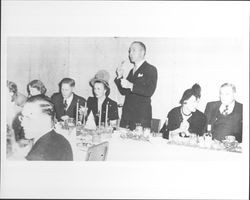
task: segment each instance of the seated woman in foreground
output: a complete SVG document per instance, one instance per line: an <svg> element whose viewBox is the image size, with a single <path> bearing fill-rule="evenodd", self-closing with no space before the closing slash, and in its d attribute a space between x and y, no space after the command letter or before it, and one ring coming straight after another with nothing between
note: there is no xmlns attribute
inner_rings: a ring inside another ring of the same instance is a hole
<svg viewBox="0 0 250 200"><path fill-rule="evenodd" d="M167 118L167 122L165 123L160 131L162 134L163 132L163 138L168 139L170 131L183 137L188 136L192 133L194 134L203 135L204 130L206 123L206 118L204 114L198 110L197 109L198 104L201 96L201 88L198 84L194 84L192 88L188 89L184 92L182 97L180 101L181 106L176 107L171 110L168 114Z"/></svg>

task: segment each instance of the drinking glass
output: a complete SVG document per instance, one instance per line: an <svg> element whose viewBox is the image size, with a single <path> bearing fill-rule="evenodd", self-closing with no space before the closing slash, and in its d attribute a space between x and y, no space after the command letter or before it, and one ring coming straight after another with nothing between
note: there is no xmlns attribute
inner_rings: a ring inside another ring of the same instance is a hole
<svg viewBox="0 0 250 200"><path fill-rule="evenodd" d="M144 128L144 129L143 133L144 137L149 137L150 136L150 132L151 132L150 128Z"/></svg>
<svg viewBox="0 0 250 200"><path fill-rule="evenodd" d="M142 123L136 123L136 130L135 128L136 135L140 136L141 135L143 134L143 128L141 124Z"/></svg>
<svg viewBox="0 0 250 200"><path fill-rule="evenodd" d="M75 126L75 122L74 118L70 118L66 121L68 121L68 126Z"/></svg>

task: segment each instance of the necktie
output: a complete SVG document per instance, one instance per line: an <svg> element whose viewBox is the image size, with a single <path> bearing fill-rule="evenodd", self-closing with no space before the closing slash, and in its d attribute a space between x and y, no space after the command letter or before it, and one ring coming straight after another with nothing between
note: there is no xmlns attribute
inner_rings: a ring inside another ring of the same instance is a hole
<svg viewBox="0 0 250 200"><path fill-rule="evenodd" d="M66 100L64 100L64 112L66 112L67 108L68 105Z"/></svg>
<svg viewBox="0 0 250 200"><path fill-rule="evenodd" d="M226 105L225 108L222 113L224 116L228 115L228 105Z"/></svg>

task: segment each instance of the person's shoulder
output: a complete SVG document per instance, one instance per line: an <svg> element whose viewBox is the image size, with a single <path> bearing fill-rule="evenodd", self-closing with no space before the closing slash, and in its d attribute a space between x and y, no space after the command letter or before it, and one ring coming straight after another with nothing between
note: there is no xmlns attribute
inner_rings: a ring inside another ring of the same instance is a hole
<svg viewBox="0 0 250 200"><path fill-rule="evenodd" d="M206 106L208 107L217 106L221 104L221 102L219 101L210 101L212 102L208 102Z"/></svg>
<svg viewBox="0 0 250 200"><path fill-rule="evenodd" d="M194 112L197 117L200 118L205 118L205 114L204 113L197 109L196 110L195 112Z"/></svg>
<svg viewBox="0 0 250 200"><path fill-rule="evenodd" d="M81 101L85 101L85 98L74 93L74 96Z"/></svg>
<svg viewBox="0 0 250 200"><path fill-rule="evenodd" d="M61 93L53 93L51 97L51 99L57 99L61 97Z"/></svg>
<svg viewBox="0 0 250 200"><path fill-rule="evenodd" d="M235 105L242 107L243 107L243 104L237 101L235 101Z"/></svg>
<svg viewBox="0 0 250 200"><path fill-rule="evenodd" d="M154 70L156 70L156 67L155 66L151 64L146 61L142 64L149 69Z"/></svg>
<svg viewBox="0 0 250 200"><path fill-rule="evenodd" d="M237 101L235 101L235 104L236 108L240 109L241 111L243 108L243 104Z"/></svg>
<svg viewBox="0 0 250 200"><path fill-rule="evenodd" d="M48 101L51 101L51 98L49 96L45 95L43 95L43 98Z"/></svg>
<svg viewBox="0 0 250 200"><path fill-rule="evenodd" d="M46 134L49 138L50 136L51 141L50 142L61 144L69 144L68 140L63 136L60 134L59 134L54 130L50 131L50 132Z"/></svg>
<svg viewBox="0 0 250 200"><path fill-rule="evenodd" d="M96 101L96 98L91 96L89 96L87 100L87 102L92 102Z"/></svg>
<svg viewBox="0 0 250 200"><path fill-rule="evenodd" d="M168 115L172 115L178 113L180 113L181 106L178 106L173 108L169 111Z"/></svg>
<svg viewBox="0 0 250 200"><path fill-rule="evenodd" d="M52 130L48 133L46 134L50 136L50 137L62 139L67 139L63 137L65 136L63 136L55 131L56 130Z"/></svg>
<svg viewBox="0 0 250 200"><path fill-rule="evenodd" d="M60 134L57 133L53 130L51 130L51 131L42 136L34 145L32 148L32 154L25 158L28 160L58 160L58 151L56 150L60 149L60 151L59 155L61 154L65 154L65 152L72 152L72 150L71 146L69 142L65 137Z"/></svg>
<svg viewBox="0 0 250 200"><path fill-rule="evenodd" d="M117 102L108 97L107 99L109 103L113 105L117 105Z"/></svg>
<svg viewBox="0 0 250 200"><path fill-rule="evenodd" d="M204 113L197 109L196 109L195 113L200 114L198 115L203 115Z"/></svg>

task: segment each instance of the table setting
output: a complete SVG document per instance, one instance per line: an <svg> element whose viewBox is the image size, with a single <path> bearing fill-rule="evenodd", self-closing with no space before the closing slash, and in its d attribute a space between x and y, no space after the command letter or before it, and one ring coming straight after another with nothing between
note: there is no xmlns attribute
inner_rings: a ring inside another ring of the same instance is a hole
<svg viewBox="0 0 250 200"><path fill-rule="evenodd" d="M186 153L190 154L190 159L199 149L216 150L222 152L234 152L241 153L242 151L241 145L236 140L234 136L226 136L224 140L220 141L213 139L211 135L207 134L200 136L191 133L187 134L172 132L169 133L169 139L163 138L161 133L152 133L150 128L145 128L139 123L136 124L136 128L132 131L129 129L111 125L107 120L103 123L99 122L97 126L91 117L86 121L79 120L79 115L76 119L72 118L68 118L62 121L55 122L54 126L54 130L65 137L71 145L73 153L73 159L83 161L89 148L100 143L107 141L109 142L109 151L108 160L118 161L131 160L137 161L142 160L156 160L173 159L173 155L176 154L176 159L183 157ZM190 147L190 150L185 149L185 147ZM212 152L211 157L215 156Z"/></svg>
<svg viewBox="0 0 250 200"><path fill-rule="evenodd" d="M177 134L170 131L169 137L168 144L179 145L192 147L197 148L213 150L224 151L235 152L240 153L242 152L242 148L240 144L236 140L234 136L228 135L230 136L225 136L225 139L221 141L214 139L212 139L212 135L208 135L204 134L203 136L200 136L196 134L189 134L189 136L182 136L181 134Z"/></svg>
<svg viewBox="0 0 250 200"><path fill-rule="evenodd" d="M127 147L136 145L142 148L151 148L159 146L165 147L174 145L175 146L191 147L194 149L202 149L233 152L238 152L238 153L242 151L241 147L238 143L233 136L228 136L221 142L217 140L212 139L212 135L211 132L205 133L202 137L196 134L190 133L188 134L172 132L170 130L169 139L163 139L161 133L152 133L150 128L143 127L140 123L137 123L135 130L132 131L127 128L124 128L116 126L115 127L108 123L107 116L104 123L99 120L97 126L95 123L92 115L89 116L87 121L85 121L85 112L79 112L79 105L77 104L76 120L70 119L57 123L55 127L57 127L56 131L63 133L65 137L69 140L72 146L74 152L78 152L80 151L85 152L92 146L100 143L106 141L110 141L110 151L114 149L119 147L124 146L124 150ZM106 116L109 111L107 106L106 109Z"/></svg>

